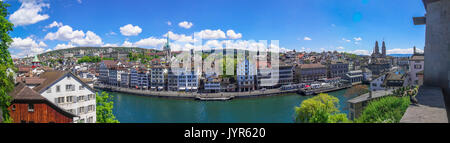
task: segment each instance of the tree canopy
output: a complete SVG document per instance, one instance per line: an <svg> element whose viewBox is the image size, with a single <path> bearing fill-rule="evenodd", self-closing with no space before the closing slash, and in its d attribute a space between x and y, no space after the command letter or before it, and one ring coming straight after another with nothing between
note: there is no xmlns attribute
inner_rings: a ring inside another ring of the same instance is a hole
<svg viewBox="0 0 450 143"><path fill-rule="evenodd" d="M10 119L8 108L12 99L11 97L6 94L11 91L12 91L14 87L12 73L14 68L10 53L8 49L10 45L13 41L9 35L9 34L13 29L13 24L9 22L6 18L9 14L6 8L10 6L3 1L0 1L0 110L2 110L3 115L1 115L5 123L6 122L12 122L11 117Z"/></svg>
<svg viewBox="0 0 450 143"><path fill-rule="evenodd" d="M339 103L339 99L333 96L329 96L328 94L319 94L319 95L303 101L300 106L301 107L295 107L296 116L295 121L301 123L342 123L349 122L346 114L340 112L338 108Z"/></svg>
<svg viewBox="0 0 450 143"><path fill-rule="evenodd" d="M103 92L100 94L96 93L96 99L97 105L96 107L97 123L119 123L119 121L115 119L115 117L113 113L113 106L114 102L111 100L113 100L113 96L108 94L107 92Z"/></svg>
<svg viewBox="0 0 450 143"><path fill-rule="evenodd" d="M79 58L77 62L78 64L83 63L97 63L101 61L102 60L101 57L97 56L83 56L80 60Z"/></svg>

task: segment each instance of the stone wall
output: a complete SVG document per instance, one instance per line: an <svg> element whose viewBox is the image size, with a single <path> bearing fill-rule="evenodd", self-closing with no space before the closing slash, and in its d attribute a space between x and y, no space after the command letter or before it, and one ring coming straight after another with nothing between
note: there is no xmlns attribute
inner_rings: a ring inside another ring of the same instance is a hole
<svg viewBox="0 0 450 143"><path fill-rule="evenodd" d="M449 32L450 28L450 0L440 0L440 1L428 3L427 5L426 24L426 36L425 53L425 57L424 84L428 86L434 86L441 87L444 91L445 97L448 104L450 100L450 36Z"/></svg>

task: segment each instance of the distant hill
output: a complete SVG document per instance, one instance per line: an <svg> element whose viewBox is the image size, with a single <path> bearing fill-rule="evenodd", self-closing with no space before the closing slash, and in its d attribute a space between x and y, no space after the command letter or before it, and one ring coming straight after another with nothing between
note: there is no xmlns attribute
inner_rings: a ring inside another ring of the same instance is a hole
<svg viewBox="0 0 450 143"><path fill-rule="evenodd" d="M73 47L75 48L71 48L55 50L47 52L38 55L41 56L54 55L58 55L68 53L77 53L81 51L81 50L87 53L105 52L110 50L110 48L112 52L140 52L157 51L154 49L148 49L136 47Z"/></svg>
<svg viewBox="0 0 450 143"><path fill-rule="evenodd" d="M396 57L410 57L413 55L411 54L389 54L389 56Z"/></svg>

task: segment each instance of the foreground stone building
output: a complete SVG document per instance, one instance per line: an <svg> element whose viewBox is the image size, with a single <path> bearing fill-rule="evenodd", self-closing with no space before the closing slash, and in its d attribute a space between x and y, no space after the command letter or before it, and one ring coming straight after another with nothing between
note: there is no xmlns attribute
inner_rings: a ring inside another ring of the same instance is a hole
<svg viewBox="0 0 450 143"><path fill-rule="evenodd" d="M414 18L414 24L419 25L426 24L426 41L424 50L426 55L425 61L424 78L424 85L437 86L443 89L446 97L450 97L450 57L449 59L450 51L450 11L450 0L423 0L427 12L425 17L418 17ZM450 98L446 99L450 101Z"/></svg>
<svg viewBox="0 0 450 143"><path fill-rule="evenodd" d="M450 32L450 0L422 0L426 9L426 13L424 17L414 17L413 20L415 25L422 25L426 24L426 36L424 54L425 54L424 61L424 86L420 87L418 95L416 96L419 106L410 106L403 117L400 122L409 123L444 122L448 122L448 111L450 102Z"/></svg>

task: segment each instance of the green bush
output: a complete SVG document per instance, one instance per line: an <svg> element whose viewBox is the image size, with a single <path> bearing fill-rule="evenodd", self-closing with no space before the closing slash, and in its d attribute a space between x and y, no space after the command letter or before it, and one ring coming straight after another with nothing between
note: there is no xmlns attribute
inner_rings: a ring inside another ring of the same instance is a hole
<svg viewBox="0 0 450 143"><path fill-rule="evenodd" d="M339 99L333 96L329 96L328 94L319 94L319 95L303 101L300 106L301 107L295 107L296 117L295 121L299 123L344 123L349 122L349 121L346 114L340 112L338 108L339 103Z"/></svg>
<svg viewBox="0 0 450 143"><path fill-rule="evenodd" d="M397 123L400 121L406 110L410 104L410 100L408 96L404 97L388 96L369 102L369 103L365 108L362 113L362 114L359 118L355 120L355 122L360 123Z"/></svg>

